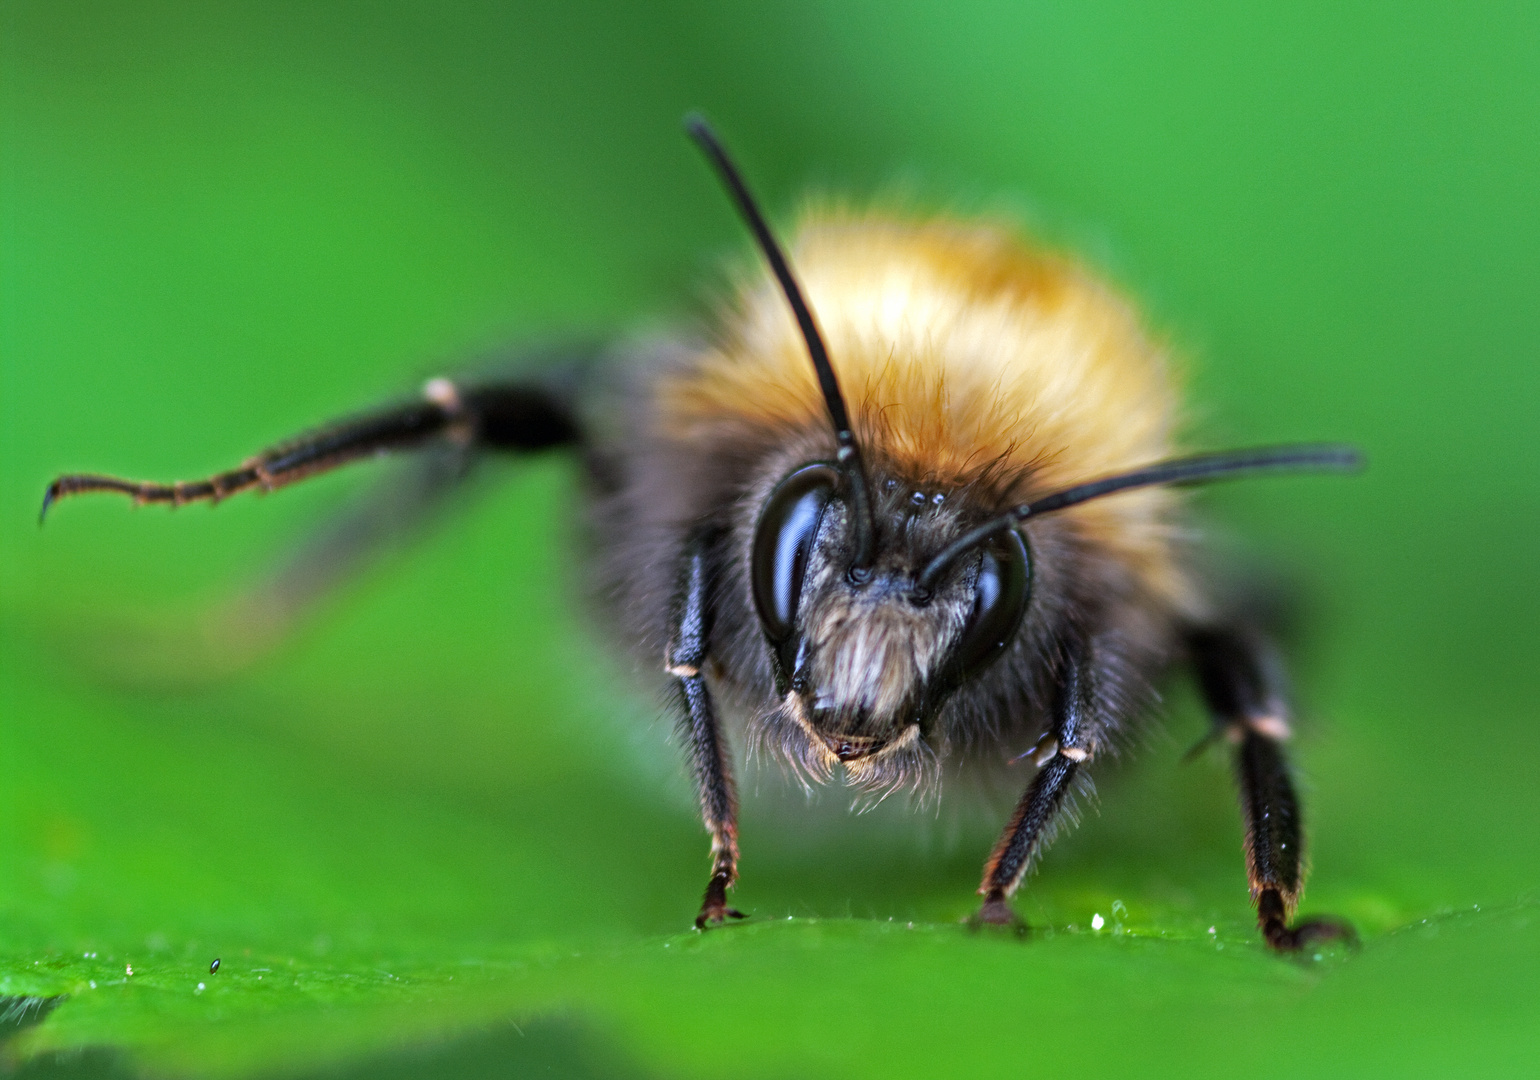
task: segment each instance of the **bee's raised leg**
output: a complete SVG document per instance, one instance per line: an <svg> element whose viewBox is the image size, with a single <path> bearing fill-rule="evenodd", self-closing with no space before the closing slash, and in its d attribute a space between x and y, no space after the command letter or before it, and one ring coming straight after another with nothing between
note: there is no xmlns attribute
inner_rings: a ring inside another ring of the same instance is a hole
<svg viewBox="0 0 1540 1080"><path fill-rule="evenodd" d="M1245 848L1252 899L1257 908L1259 926L1267 944L1280 951L1294 951L1318 941L1354 938L1351 927L1335 919L1316 919L1289 926L1303 881L1304 838L1300 811L1282 744L1290 732L1279 667L1268 645L1258 636L1242 628L1193 631L1188 638L1200 687L1219 734L1235 746L1235 762L1246 832Z"/></svg>
<svg viewBox="0 0 1540 1080"><path fill-rule="evenodd" d="M480 449L527 451L574 442L579 434L568 407L547 390L532 386L493 382L460 387L446 379L433 379L426 385L422 399L340 421L266 449L238 467L201 480L164 483L133 481L95 474L68 474L53 480L45 493L42 514L61 498L88 492L112 492L127 495L137 503L162 503L175 506L198 501L215 502L253 488L269 491L354 461L393 451L419 449L445 439Z"/></svg>
<svg viewBox="0 0 1540 1080"><path fill-rule="evenodd" d="M463 498L481 461L492 452L531 452L576 441L576 431L566 402L558 394L527 384L487 382L470 385L462 392L445 380L434 380L427 391L451 402L459 394L462 407L472 412L471 419L449 426L441 436L426 441L402 466L359 499L323 523L277 566L259 576L215 616L223 624L267 631L249 642L254 649L281 636L297 617L355 575L375 557L444 514L456 498Z"/></svg>
<svg viewBox="0 0 1540 1080"><path fill-rule="evenodd" d="M42 510L66 495L104 491L126 494L139 503L214 502L254 487L269 490L348 464L394 451L413 451L412 459L317 529L297 549L190 624L163 631L148 627L114 635L85 651L101 662L105 676L118 680L183 683L190 678L218 677L244 666L282 638L298 618L390 544L439 514L488 452L530 452L579 441L567 375L582 362L575 354L564 368L551 371L544 382L494 378L457 384L444 378L428 382L421 399L337 422L263 451L239 467L203 480L168 484L146 483L95 475L66 475L49 485Z"/></svg>
<svg viewBox="0 0 1540 1080"><path fill-rule="evenodd" d="M976 917L978 922L1025 928L1007 902L1052 837L1078 771L1092 754L1103 719L1095 686L1098 676L1089 649L1068 661L1056 705L1054 723L1034 759L1040 770L1018 804L986 864L979 893L986 897Z"/></svg>
<svg viewBox="0 0 1540 1080"><path fill-rule="evenodd" d="M737 879L738 850L736 821L737 804L729 757L702 671L709 651L713 618L712 595L715 547L721 535L714 529L702 529L693 536L686 550L674 603L672 633L665 659L665 670L677 680L682 707L679 727L690 748L691 762L699 794L704 822L711 836L712 871L695 924L699 930L728 918L746 917L726 904L726 892Z"/></svg>

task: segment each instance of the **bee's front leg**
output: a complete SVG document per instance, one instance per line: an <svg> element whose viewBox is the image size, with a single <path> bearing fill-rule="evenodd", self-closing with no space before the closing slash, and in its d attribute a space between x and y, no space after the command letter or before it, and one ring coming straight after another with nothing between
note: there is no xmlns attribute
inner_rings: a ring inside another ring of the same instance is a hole
<svg viewBox="0 0 1540 1080"><path fill-rule="evenodd" d="M1089 647L1071 651L1059 689L1052 726L1033 760L1040 769L1018 804L986 864L979 892L985 899L974 920L978 923L1008 926L1023 932L1027 929L1008 901L1056 831L1057 824L1078 773L1092 754L1102 720L1095 688L1096 674Z"/></svg>
<svg viewBox="0 0 1540 1080"><path fill-rule="evenodd" d="M680 728L689 748L705 826L711 835L712 871L695 925L699 929L745 915L727 905L726 894L737 878L737 803L729 756L702 670L708 654L713 615L711 591L714 548L721 535L717 529L702 529L692 537L685 554L673 611L673 631L665 659L665 670L677 680L681 701Z"/></svg>

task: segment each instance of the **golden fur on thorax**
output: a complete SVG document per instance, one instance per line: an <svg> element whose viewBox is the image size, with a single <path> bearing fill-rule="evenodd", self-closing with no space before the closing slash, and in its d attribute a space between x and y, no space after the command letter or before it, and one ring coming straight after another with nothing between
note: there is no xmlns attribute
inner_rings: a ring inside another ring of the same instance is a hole
<svg viewBox="0 0 1540 1080"><path fill-rule="evenodd" d="M916 222L876 214L825 213L806 216L790 245L791 258L824 335L864 454L920 484L952 488L982 480L1004 505L1171 456L1176 404L1166 354L1148 337L1130 303L1074 263L1028 244L1003 226L936 219ZM730 417L773 428L796 429L828 422L804 343L774 281L762 273L745 282L716 344L660 386L658 408L665 436L690 442ZM1089 539L1121 561L1154 593L1180 605L1188 590L1174 563L1168 511L1178 495L1153 487L1080 506L1068 512Z"/></svg>

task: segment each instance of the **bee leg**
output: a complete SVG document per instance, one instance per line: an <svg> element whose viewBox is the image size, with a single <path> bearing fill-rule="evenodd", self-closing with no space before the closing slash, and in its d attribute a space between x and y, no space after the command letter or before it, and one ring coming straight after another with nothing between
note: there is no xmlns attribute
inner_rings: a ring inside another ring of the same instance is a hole
<svg viewBox="0 0 1540 1080"><path fill-rule="evenodd" d="M252 637L247 652L256 653L282 636L321 600L363 570L375 558L438 519L475 487L470 482L490 452L531 452L577 440L567 402L539 387L514 382L470 384L463 392L446 380L435 380L428 390L450 405L453 394L470 417L431 440L360 499L323 523L280 563L261 573L209 619L209 629L236 628Z"/></svg>
<svg viewBox="0 0 1540 1080"><path fill-rule="evenodd" d="M1094 744L1097 704L1093 689L1095 673L1083 657L1071 660L1060 688L1054 725L1036 760L1040 769L1014 811L985 866L979 892L985 899L975 918L976 923L1010 926L1023 933L1026 928L1007 902L1052 837L1077 774L1091 754Z"/></svg>
<svg viewBox="0 0 1540 1080"><path fill-rule="evenodd" d="M736 793L727 750L703 673L714 615L711 594L714 549L720 534L712 528L697 531L687 548L674 605L673 633L665 658L665 670L676 679L682 704L680 727L690 749L691 762L700 798L704 823L711 836L712 871L695 924L697 930L723 922L725 918L743 919L744 914L726 905L726 891L736 882L738 857Z"/></svg>
<svg viewBox="0 0 1540 1080"><path fill-rule="evenodd" d="M421 399L337 422L266 449L237 467L201 480L160 483L135 481L95 474L73 474L57 477L46 490L40 518L60 499L81 493L110 492L128 495L136 504L163 503L174 507L197 501L215 502L250 489L269 491L359 460L394 451L417 450L445 442L479 450L530 451L578 442L579 433L569 405L552 392L539 386L495 381L461 387L444 378L427 382Z"/></svg>
<svg viewBox="0 0 1540 1080"><path fill-rule="evenodd" d="M1188 635L1199 685L1217 728L1235 748L1235 764L1246 831L1245 849L1252 900L1257 909L1259 928L1268 945L1281 952L1293 952L1320 941L1355 938L1351 926L1337 919L1322 918L1289 925L1303 884L1304 846L1302 817L1283 746L1290 733L1280 667L1266 642L1250 631L1237 629L1204 629Z"/></svg>
<svg viewBox="0 0 1540 1080"><path fill-rule="evenodd" d="M62 645L97 678L121 687L184 688L216 682L250 666L281 645L298 625L389 550L402 546L482 486L468 483L480 456L465 448L437 446L413 456L302 537L300 541L188 616L178 612L166 619L137 607L133 615L109 613L68 626Z"/></svg>
<svg viewBox="0 0 1540 1080"><path fill-rule="evenodd" d="M529 452L579 441L571 403L573 376L583 361L574 349L562 368L531 378L491 378L457 384L443 378L429 381L420 399L334 423L262 451L237 468L203 480L170 484L145 483L95 475L64 475L48 486L43 513L59 498L98 490L126 494L138 503L212 502L254 488L269 490L391 451L415 452L371 491L322 525L295 550L188 624L94 628L89 642L71 650L89 656L102 677L134 685L178 685L223 677L251 663L281 641L300 619L383 550L441 514L464 489L477 464L491 452Z"/></svg>

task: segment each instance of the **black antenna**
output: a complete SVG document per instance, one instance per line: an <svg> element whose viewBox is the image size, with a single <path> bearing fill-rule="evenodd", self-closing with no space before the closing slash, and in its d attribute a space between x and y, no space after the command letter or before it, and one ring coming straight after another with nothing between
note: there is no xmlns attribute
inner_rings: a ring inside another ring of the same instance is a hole
<svg viewBox="0 0 1540 1080"><path fill-rule="evenodd" d="M1136 470L1077 485L1021 505L963 535L936 555L924 568L916 580L916 590L923 594L932 592L938 580L955 561L980 544L1028 519L1128 489L1158 485L1198 483L1237 478L1256 473L1301 469L1355 471L1363 466L1363 456L1353 447L1336 444L1295 444L1199 455L1160 462Z"/></svg>
<svg viewBox="0 0 1540 1080"><path fill-rule="evenodd" d="M696 112L685 117L685 129L705 154L732 196L777 279L794 314L810 355L838 443L837 459L847 485L854 529L855 551L851 570L862 573L870 568L874 559L875 527L863 466L841 392L817 324L784 254L732 159L706 119Z"/></svg>

